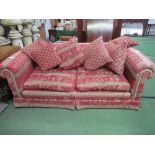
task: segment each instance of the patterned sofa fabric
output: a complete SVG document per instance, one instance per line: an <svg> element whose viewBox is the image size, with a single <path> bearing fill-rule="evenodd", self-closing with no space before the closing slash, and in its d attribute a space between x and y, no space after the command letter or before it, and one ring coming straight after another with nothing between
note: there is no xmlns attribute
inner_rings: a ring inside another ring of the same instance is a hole
<svg viewBox="0 0 155 155"><path fill-rule="evenodd" d="M78 50L77 47L78 43L76 42L78 42L76 37L71 38L68 42L62 44L58 44L58 46L55 46L56 51L61 59L62 63L60 64L60 68L67 69L74 69L81 65L82 64L84 60L83 58L83 54L82 50Z"/></svg>
<svg viewBox="0 0 155 155"><path fill-rule="evenodd" d="M82 67L81 67L79 68L78 69L77 76L77 80L76 87L78 91L96 91L100 90L109 91L117 91L128 92L130 89L130 85L129 83L124 76L125 75L118 75L106 68L102 68L94 71L90 71L86 70Z"/></svg>
<svg viewBox="0 0 155 155"><path fill-rule="evenodd" d="M65 79L70 78L69 80L66 80L71 92L68 92L68 88L62 89L61 85L57 85L55 88L60 91L42 90L23 90L23 86L25 82L29 79L32 73L42 74L46 74L49 79L45 77L47 83L51 80L50 71L53 75L53 70L41 72L37 67L34 72L34 65L30 59L24 53L18 52L14 54L5 60L0 64L0 76L8 80L9 85L12 91L14 98L14 105L17 107L56 107L74 109L75 107L79 109L84 108L118 108L139 109L141 101L141 95L143 91L144 87L144 80L152 77L155 72L155 66L153 62L143 55L141 58L141 52L135 52L135 49L129 48L125 65L125 71L124 73L125 77L118 78L118 74L115 78L116 74L110 71L106 71L96 70L90 73L85 71L83 67L78 67L78 72L74 70L60 71L61 69L56 70L54 77L58 75L59 83L65 77ZM107 85L95 85L95 91L90 90L86 91L84 86L81 89L81 84L88 85L89 79L93 79L95 83L101 81L102 83L107 82L106 78L101 79L99 74L104 72L104 77L107 76L111 84L114 79L119 83L123 82L124 87L117 84L115 86ZM82 44L78 44L79 48L83 48L86 44L84 43ZM75 82L72 88L73 84L71 81ZM75 87L75 83L77 83L76 88ZM102 90L103 86L105 90ZM113 88L113 91L109 90ZM75 76L76 78L71 79ZM80 89L80 91L75 89ZM58 70L58 74L56 74ZM57 78L54 79L57 80ZM66 90L66 92L63 91Z"/></svg>
<svg viewBox="0 0 155 155"><path fill-rule="evenodd" d="M15 107L49 107L58 108L62 108L73 109L71 110L75 109L75 100L66 99L56 98L58 99L53 98L49 99L45 98L14 98L14 103Z"/></svg>
<svg viewBox="0 0 155 155"><path fill-rule="evenodd" d="M27 90L43 90L60 91L67 92L74 91L75 87L76 73L78 71L74 70L68 70L56 69L48 70L43 72L38 68L36 68L26 81L24 84L24 89Z"/></svg>
<svg viewBox="0 0 155 155"><path fill-rule="evenodd" d="M30 98L34 99L36 98L53 99L60 99L81 100L85 99L89 100L104 99L130 99L131 92L122 92L106 91L89 91L85 92L73 91L69 93L67 92L60 92L45 90L24 90L23 92L23 96L26 98Z"/></svg>
<svg viewBox="0 0 155 155"><path fill-rule="evenodd" d="M34 68L34 66L32 62L29 57L20 51L12 55L6 59L2 62L0 64L0 76L8 80L8 83L11 89L14 96L15 97L20 97L22 96L23 86L24 83L28 77L32 72Z"/></svg>
<svg viewBox="0 0 155 155"><path fill-rule="evenodd" d="M127 64L132 68L135 73L139 73L144 70L147 69L148 69L154 73L155 71L155 66L153 62L146 56L139 51L133 48L128 48L127 54L126 63Z"/></svg>
<svg viewBox="0 0 155 155"><path fill-rule="evenodd" d="M67 92L57 92L53 91L37 90L24 90L23 93L24 98L22 99L15 98L14 101L16 107L56 107L73 109L76 107L77 109L88 108L121 108L134 109L138 109L140 105L140 99L135 100L131 100L130 97L131 94L128 92L122 92L102 91L94 91L84 92L74 91L69 93Z"/></svg>
<svg viewBox="0 0 155 155"><path fill-rule="evenodd" d="M124 74L128 81L129 81L131 88L130 90L131 94L131 98L134 99L137 97L140 97L144 89L144 80L147 79L152 78L152 77L155 72L155 64L146 56L139 51L133 48L128 48L126 60L125 65L125 70Z"/></svg>

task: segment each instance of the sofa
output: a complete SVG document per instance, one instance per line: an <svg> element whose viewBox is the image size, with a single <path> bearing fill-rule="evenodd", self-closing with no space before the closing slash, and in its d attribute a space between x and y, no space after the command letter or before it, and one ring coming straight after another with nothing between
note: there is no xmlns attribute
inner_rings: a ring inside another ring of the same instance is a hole
<svg viewBox="0 0 155 155"><path fill-rule="evenodd" d="M152 78L155 72L155 66L153 62L146 56L136 49L132 47L127 49L127 54L125 62L125 66L123 75L118 75L113 72L109 69L105 67L101 67L96 70L86 70L81 64L78 68L65 70L60 68L55 68L48 70L43 71L31 60L29 56L20 51L12 55L3 61L0 65L0 76L8 80L8 83L12 91L13 97L14 107L54 107L72 109L95 108L116 108L133 109L138 110L141 106L141 96L143 92L144 88L144 84L145 80ZM89 43L78 43L79 49L87 45Z"/></svg>

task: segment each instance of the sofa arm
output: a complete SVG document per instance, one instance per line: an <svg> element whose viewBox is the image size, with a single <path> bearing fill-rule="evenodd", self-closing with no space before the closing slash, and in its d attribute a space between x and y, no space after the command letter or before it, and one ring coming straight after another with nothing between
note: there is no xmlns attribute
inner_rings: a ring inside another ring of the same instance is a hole
<svg viewBox="0 0 155 155"><path fill-rule="evenodd" d="M20 51L10 56L6 59L0 63L0 76L8 80L8 83L12 91L14 97L21 97L22 95L23 85L25 81L28 77L29 75L33 70L34 69L33 64L29 57Z"/></svg>
<svg viewBox="0 0 155 155"><path fill-rule="evenodd" d="M135 99L136 97L140 97L144 89L144 83L145 79L149 79L152 78L152 77L155 72L155 64L146 56L139 51L133 48L128 48L126 60L125 65L125 72L124 72L126 77L130 83L131 87L131 89L130 90L132 99Z"/></svg>

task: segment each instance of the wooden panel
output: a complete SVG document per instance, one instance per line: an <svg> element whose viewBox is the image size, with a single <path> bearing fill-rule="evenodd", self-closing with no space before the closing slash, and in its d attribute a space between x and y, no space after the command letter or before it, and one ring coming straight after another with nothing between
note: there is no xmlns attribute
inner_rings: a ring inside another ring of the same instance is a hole
<svg viewBox="0 0 155 155"><path fill-rule="evenodd" d="M52 19L51 20L50 19L51 23L53 29L58 23L58 20L56 19Z"/></svg>
<svg viewBox="0 0 155 155"><path fill-rule="evenodd" d="M114 26L113 30L112 39L113 39L117 38L121 36L122 23L122 19L115 19L114 21L114 25L113 28Z"/></svg>
<svg viewBox="0 0 155 155"><path fill-rule="evenodd" d="M78 42L86 42L86 25L87 27L86 23L86 19L77 19L77 24L78 38Z"/></svg>
<svg viewBox="0 0 155 155"><path fill-rule="evenodd" d="M103 40L106 41L108 41L112 39L113 25L113 19L88 19L87 22L87 41L90 42L97 38L97 37L102 36L103 36Z"/></svg>
<svg viewBox="0 0 155 155"><path fill-rule="evenodd" d="M40 35L40 39L41 38L45 40L46 40L46 38L45 25L43 23L40 28L39 26Z"/></svg>
<svg viewBox="0 0 155 155"><path fill-rule="evenodd" d="M0 46L0 63L2 61L11 55L20 50L20 46L13 46L8 45L4 46Z"/></svg>

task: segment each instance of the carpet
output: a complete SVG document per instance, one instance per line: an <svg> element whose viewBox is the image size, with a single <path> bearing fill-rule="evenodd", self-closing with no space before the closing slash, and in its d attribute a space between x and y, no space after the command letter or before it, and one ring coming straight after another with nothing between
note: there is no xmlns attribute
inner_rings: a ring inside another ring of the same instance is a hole
<svg viewBox="0 0 155 155"><path fill-rule="evenodd" d="M1 103L0 101L0 113L2 113L7 107L9 105L5 103Z"/></svg>

